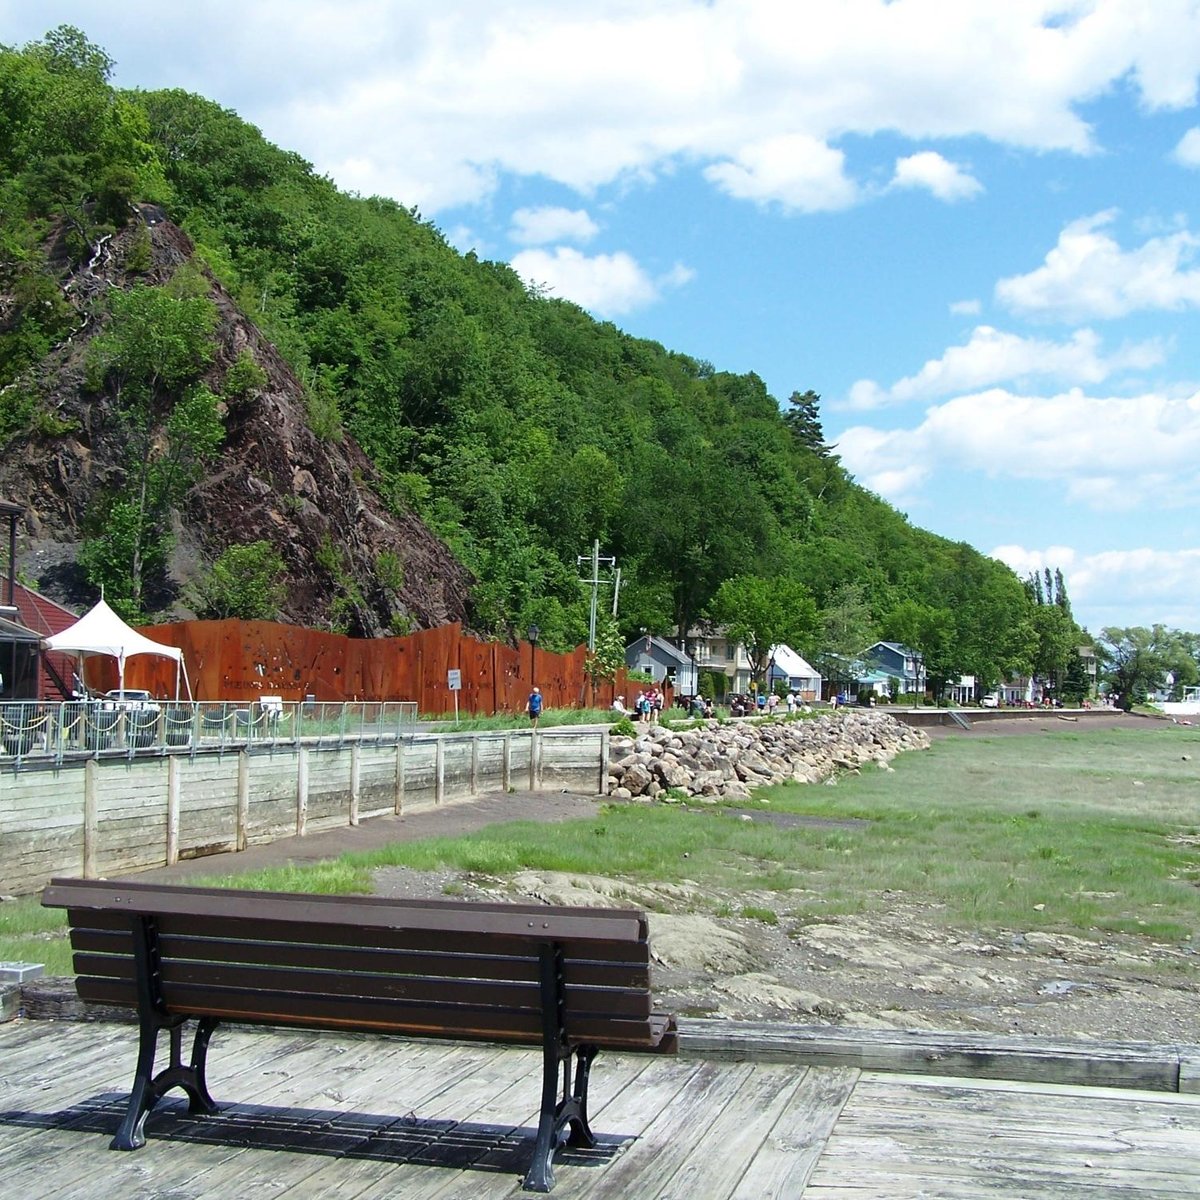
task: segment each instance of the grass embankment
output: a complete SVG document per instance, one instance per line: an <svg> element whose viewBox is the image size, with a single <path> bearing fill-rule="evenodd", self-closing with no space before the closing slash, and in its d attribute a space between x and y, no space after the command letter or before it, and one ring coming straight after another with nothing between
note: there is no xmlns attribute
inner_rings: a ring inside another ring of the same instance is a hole
<svg viewBox="0 0 1200 1200"><path fill-rule="evenodd" d="M900 755L891 773L872 769L841 779L836 787L795 785L773 789L745 807L811 818L795 829L738 820L711 809L637 805L611 806L595 821L494 826L467 837L394 844L311 868L292 868L225 880L242 887L337 892L370 891L373 868L397 864L420 869L450 868L503 877L525 867L665 882L696 881L714 912L821 920L837 914L883 910L899 902L920 904L945 925L975 929L1050 929L1085 936L1118 930L1181 943L1200 932L1200 733L1162 728L993 737L980 733L938 741L930 752ZM0 924L0 958L36 958L32 945L14 943ZM0 923L7 914L21 904L0 906ZM732 898L740 893L755 893L744 905Z"/></svg>

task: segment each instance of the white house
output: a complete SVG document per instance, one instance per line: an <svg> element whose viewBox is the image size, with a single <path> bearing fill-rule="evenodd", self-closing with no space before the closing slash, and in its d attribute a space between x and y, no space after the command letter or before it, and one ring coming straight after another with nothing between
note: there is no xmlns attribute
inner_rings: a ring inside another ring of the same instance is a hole
<svg viewBox="0 0 1200 1200"><path fill-rule="evenodd" d="M778 645L772 651L769 669L768 687L773 688L776 682L784 682L789 690L797 694L802 700L820 700L822 682L820 674L799 654L786 645Z"/></svg>

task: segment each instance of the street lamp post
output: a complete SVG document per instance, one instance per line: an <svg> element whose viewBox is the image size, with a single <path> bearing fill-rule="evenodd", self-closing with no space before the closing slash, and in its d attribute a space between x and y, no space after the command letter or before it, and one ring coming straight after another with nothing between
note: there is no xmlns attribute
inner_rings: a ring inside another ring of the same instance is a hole
<svg viewBox="0 0 1200 1200"><path fill-rule="evenodd" d="M539 626L535 623L530 625L528 631L528 637L531 647L531 674L530 681L531 691L536 682L536 648L540 632Z"/></svg>

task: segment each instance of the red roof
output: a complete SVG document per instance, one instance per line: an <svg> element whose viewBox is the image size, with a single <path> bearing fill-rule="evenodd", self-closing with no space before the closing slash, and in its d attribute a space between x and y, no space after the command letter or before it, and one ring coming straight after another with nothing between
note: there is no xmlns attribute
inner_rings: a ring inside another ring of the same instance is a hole
<svg viewBox="0 0 1200 1200"><path fill-rule="evenodd" d="M19 622L29 629L45 637L61 632L75 623L80 618L77 614L54 601L15 581L13 602L17 609ZM75 660L68 654L43 652L39 692L41 699L69 699L69 696L62 696L60 687L47 667L47 659L69 688L75 667ZM0 595L7 597L6 580L0 583Z"/></svg>

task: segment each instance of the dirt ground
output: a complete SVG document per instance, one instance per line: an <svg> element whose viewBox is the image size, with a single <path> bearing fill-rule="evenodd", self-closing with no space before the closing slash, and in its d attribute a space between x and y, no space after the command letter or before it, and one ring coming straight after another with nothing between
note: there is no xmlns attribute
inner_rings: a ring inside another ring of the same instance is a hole
<svg viewBox="0 0 1200 1200"><path fill-rule="evenodd" d="M1163 944L1127 935L1099 935L1094 941L1024 929L947 929L934 909L895 894L881 914L833 917L822 925L789 920L789 894L769 893L717 895L684 884L660 887L525 873L512 881L390 867L375 873L378 894L432 899L450 892L465 899L536 898L552 903L627 903L649 909L659 1004L682 1014L866 1027L969 1031L1170 1043L1200 1043L1200 957L1190 945ZM594 796L528 792L491 796L400 818L385 817L348 829L252 848L236 858L241 869L292 861L312 861L387 841L462 834L499 820L559 821L594 814L600 804ZM1061 716L1037 713L1026 720L929 731L932 737L1011 736L1063 729ZM138 878L183 879L231 869L229 856L180 864ZM1086 717L1088 729L1144 724L1144 719L1115 713ZM748 909L776 911L779 923L715 913ZM744 819L781 821L786 814L751 812Z"/></svg>

